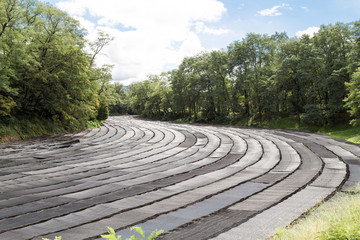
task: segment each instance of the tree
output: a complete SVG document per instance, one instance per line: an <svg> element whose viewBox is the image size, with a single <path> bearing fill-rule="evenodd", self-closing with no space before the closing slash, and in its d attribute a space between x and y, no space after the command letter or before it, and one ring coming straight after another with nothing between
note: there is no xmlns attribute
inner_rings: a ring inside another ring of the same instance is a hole
<svg viewBox="0 0 360 240"><path fill-rule="evenodd" d="M316 56L314 55L310 37L307 34L298 39L292 39L280 45L278 56L279 65L276 72L276 86L281 97L280 106L281 104L280 110L290 115L295 114L299 122L300 118L305 111L304 106L313 103L307 99L308 90L312 88L312 81L314 81L315 69L317 65Z"/></svg>
<svg viewBox="0 0 360 240"><path fill-rule="evenodd" d="M113 40L114 40L114 37L112 37L108 34L105 32L101 30L98 30L98 37L96 41L92 43L89 44L92 51L92 54L90 58L90 67L93 66L95 58L101 51L101 50Z"/></svg>
<svg viewBox="0 0 360 240"><path fill-rule="evenodd" d="M171 91L168 86L167 74L165 73L159 75L149 75L147 80L142 82L134 83L129 86L129 91L128 95L129 99L129 104L132 110L135 114L139 114L145 117L152 118L160 119L166 116L168 117L172 112L172 106L171 99L172 101Z"/></svg>
<svg viewBox="0 0 360 240"><path fill-rule="evenodd" d="M349 92L347 97L345 99L346 104L344 105L349 109L348 111L352 118L351 123L352 124L356 126L360 126L360 68L359 68L355 71L351 77L351 81L350 82L346 84L346 86Z"/></svg>
<svg viewBox="0 0 360 240"><path fill-rule="evenodd" d="M317 103L319 111L323 112L321 116L325 119L325 124L333 124L337 123L339 119L343 119L346 112L343 105L343 100L347 93L346 94L345 82L349 82L350 76L348 71L349 57L351 49L351 33L349 27L347 24L338 23L334 25L322 26L318 33L313 38L314 47L320 64L317 74L317 80L314 84L314 86L317 91Z"/></svg>
<svg viewBox="0 0 360 240"><path fill-rule="evenodd" d="M129 106L128 98L124 85L120 83L116 82L114 83L109 85L110 96L109 103L109 109L110 115L113 115L126 114L130 111Z"/></svg>
<svg viewBox="0 0 360 240"><path fill-rule="evenodd" d="M11 86L11 81L16 78L15 72L12 68L11 59L11 46L13 42L14 38L14 34L11 30L15 28L18 22L21 17L21 13L18 1L14 0L2 0L0 3L0 116L4 117L10 115L11 111L16 105L14 98L18 93L16 88Z"/></svg>
<svg viewBox="0 0 360 240"><path fill-rule="evenodd" d="M284 34L277 34L270 36L250 33L240 42L235 42L228 47L229 55L230 72L235 82L233 92L234 98L241 101L236 108L242 110L246 116L262 121L263 119L272 117L276 111L277 102L278 102L277 96L274 92L273 76L275 71L275 55L277 46L282 40L287 38Z"/></svg>
<svg viewBox="0 0 360 240"><path fill-rule="evenodd" d="M105 33L101 33L99 38L93 45L94 53L90 55L85 50L86 41L84 37L86 32L80 28L79 22L71 18L64 12L49 5L43 4L35 0L0 0L0 112L1 116L14 116L18 118L46 118L51 119L69 128L82 128L86 127L87 120L97 117L101 101L100 97L106 92L106 86L111 78L111 68L107 66L99 68L92 66L95 57L110 39Z"/></svg>

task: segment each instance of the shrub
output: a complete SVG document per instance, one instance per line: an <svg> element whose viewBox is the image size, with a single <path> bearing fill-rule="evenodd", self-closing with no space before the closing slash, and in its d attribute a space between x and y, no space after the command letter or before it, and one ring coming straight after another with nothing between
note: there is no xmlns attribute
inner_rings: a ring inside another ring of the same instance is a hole
<svg viewBox="0 0 360 240"><path fill-rule="evenodd" d="M105 100L101 100L100 103L100 105L98 111L97 120L102 121L102 120L106 120L108 118L109 114L109 110L107 102Z"/></svg>
<svg viewBox="0 0 360 240"><path fill-rule="evenodd" d="M128 240L153 240L159 235L164 232L163 230L159 230L155 229L148 238L145 238L145 234L142 228L140 227L136 227L130 227L131 231L136 230L134 231L140 234L142 238L138 238L134 236L134 235L127 239ZM108 227L108 233L110 234L105 235L101 235L102 238L104 238L108 240L121 240L121 236L118 236L116 237L114 229L110 227Z"/></svg>
<svg viewBox="0 0 360 240"><path fill-rule="evenodd" d="M319 106L312 104L310 105L306 105L305 108L305 114L303 114L302 119L305 124L313 125L318 126L322 126L325 124L325 120L324 116L323 111Z"/></svg>
<svg viewBox="0 0 360 240"><path fill-rule="evenodd" d="M132 231L134 231L141 235L141 238L138 238L134 236L134 235L127 239L128 240L154 240L156 237L164 232L163 230L159 230L155 229L148 238L145 237L145 233L141 227L135 227L137 226L129 228ZM116 236L115 230L113 228L109 227L108 228L108 233L110 234L101 235L101 237L107 240L121 240L121 236ZM60 236L56 236L54 240L61 240L62 237ZM42 238L42 240L50 240L52 239Z"/></svg>

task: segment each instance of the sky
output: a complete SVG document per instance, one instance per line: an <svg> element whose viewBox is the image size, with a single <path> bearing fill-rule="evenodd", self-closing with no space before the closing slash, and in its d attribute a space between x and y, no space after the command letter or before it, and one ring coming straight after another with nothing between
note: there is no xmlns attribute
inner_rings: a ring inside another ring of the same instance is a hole
<svg viewBox="0 0 360 240"><path fill-rule="evenodd" d="M81 0L41 0L66 12L71 16L79 21L82 27L86 29L88 33L86 37L90 41L94 41L98 30L103 30L115 38L109 45L105 47L96 60L97 65L110 64L114 65L113 72L113 81L117 81L127 85L131 83L147 79L148 75L169 71L178 67L184 57L192 56L202 51L225 49L232 42L243 39L247 33L272 34L276 32L286 32L289 37L298 37L302 34L312 35L322 25L334 24L338 22L349 23L360 19L360 0L219 0Z"/></svg>

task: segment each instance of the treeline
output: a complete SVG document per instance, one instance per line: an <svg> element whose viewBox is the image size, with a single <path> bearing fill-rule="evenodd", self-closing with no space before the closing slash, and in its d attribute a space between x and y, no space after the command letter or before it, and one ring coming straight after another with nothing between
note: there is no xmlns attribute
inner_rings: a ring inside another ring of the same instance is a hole
<svg viewBox="0 0 360 240"><path fill-rule="evenodd" d="M86 31L80 27L78 22L63 12L47 4L43 4L35 0L0 0L0 127L18 119L46 119L69 130L86 128L89 121L103 120L107 118L109 109L112 114L138 114L148 118L170 120L181 119L185 121L235 123L242 119L246 119L249 125L286 117L291 117L302 123L320 126L332 125L351 121L354 125L360 123L360 21L348 24L338 23L334 25L322 26L319 32L312 37L305 35L299 38L290 38L284 33L276 33L270 36L251 33L240 41L233 42L224 50L205 52L184 59L177 69L158 75L150 75L147 80L132 84L127 89L120 83L110 84L112 66L96 66L95 60L101 49L113 39L105 33L99 32L97 41L90 43L85 40Z"/></svg>
<svg viewBox="0 0 360 240"><path fill-rule="evenodd" d="M276 33L270 36L251 33L241 40L231 43L226 50L204 52L192 57L185 58L177 69L169 72L154 76L150 76L147 80L130 85L127 95L120 98L123 106L114 112L114 105L110 105L114 113L123 111L138 114L148 118L165 119L180 119L201 122L226 122L235 123L240 119L247 119L249 124L272 120L285 117L291 117L302 123L320 126L333 125L350 121L355 124L360 122L360 21L348 24L338 23L334 25L322 26L319 32L312 37L305 35L299 38L289 38L286 33Z"/></svg>
<svg viewBox="0 0 360 240"><path fill-rule="evenodd" d="M104 33L99 31L98 38L95 42L90 43L85 40L86 31L80 28L79 22L70 17L66 13L47 4L43 4L35 0L0 0L0 124L5 125L17 119L48 119L57 125L62 126L66 129L77 129L86 128L88 120L105 120L108 115L108 103L111 95L105 89L111 79L111 66L105 66L97 67L94 60L104 46L113 39Z"/></svg>

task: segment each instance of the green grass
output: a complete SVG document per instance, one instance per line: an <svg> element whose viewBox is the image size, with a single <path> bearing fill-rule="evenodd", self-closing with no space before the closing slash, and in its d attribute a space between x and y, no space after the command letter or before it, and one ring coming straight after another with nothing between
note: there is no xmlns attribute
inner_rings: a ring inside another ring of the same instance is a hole
<svg viewBox="0 0 360 240"><path fill-rule="evenodd" d="M13 117L8 119L0 121L0 142L4 142L17 140L45 135L60 133L66 131L62 126L57 124L50 119L37 119L39 118L27 119L28 118L18 119Z"/></svg>
<svg viewBox="0 0 360 240"><path fill-rule="evenodd" d="M358 185L354 194L338 193L330 200L322 204L317 208L309 212L307 216L299 220L294 224L287 228L282 228L278 229L276 234L270 239L273 240L316 240L333 240L337 239L350 240L360 239L360 185Z"/></svg>
<svg viewBox="0 0 360 240"><path fill-rule="evenodd" d="M45 119L34 118L30 119L24 118L19 119L14 117L4 120L0 120L0 142L7 142L12 141L45 135L50 135L59 133L70 132L76 130L83 130L81 129L77 129L76 126L68 126L64 127L59 121L54 121L51 119ZM86 125L89 128L97 128L101 126L103 121L96 120L88 121Z"/></svg>
<svg viewBox="0 0 360 240"><path fill-rule="evenodd" d="M280 118L276 120L252 123L254 126L267 128L286 129L298 130L302 131L306 130L317 133L325 134L335 138L339 138L344 139L348 141L356 143L360 143L360 127L355 127L351 125L347 124L343 124L335 126L325 127L319 127L305 124L296 120L296 118L292 117L285 118ZM242 125L242 126L246 125L243 119L238 125Z"/></svg>
<svg viewBox="0 0 360 240"><path fill-rule="evenodd" d="M103 123L103 121L101 121L94 119L96 120L91 120L87 121L87 127L91 129L100 127Z"/></svg>
<svg viewBox="0 0 360 240"><path fill-rule="evenodd" d="M336 138L341 138L351 142L358 143L360 143L360 127L355 127L346 125L344 126L337 127L330 129L325 129L318 132L323 133Z"/></svg>
<svg viewBox="0 0 360 240"><path fill-rule="evenodd" d="M299 130L307 130L315 132L319 130L320 128L316 126L308 125L298 121L295 117L287 117L285 118L280 118L275 120L269 121L265 121L261 123L260 124L261 127L270 128L286 129Z"/></svg>

